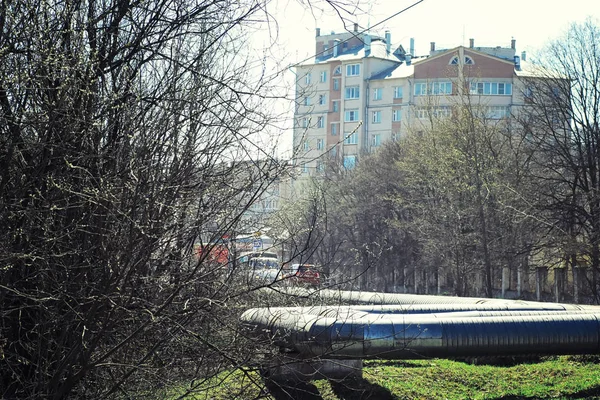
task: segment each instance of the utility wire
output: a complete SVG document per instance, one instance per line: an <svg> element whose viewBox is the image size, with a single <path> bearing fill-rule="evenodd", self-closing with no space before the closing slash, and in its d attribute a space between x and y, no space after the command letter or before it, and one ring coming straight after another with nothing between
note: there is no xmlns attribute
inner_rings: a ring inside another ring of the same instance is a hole
<svg viewBox="0 0 600 400"><path fill-rule="evenodd" d="M359 39L365 45L363 39L358 36L363 34L369 30L378 26L401 14L419 4L425 0L420 0L403 9L380 21L376 23L372 26L359 32L351 32L347 30L347 32L352 34L352 36L346 40L340 41L340 45L347 42L354 38ZM296 63L289 66L288 68L291 67L297 66L313 58L325 53L326 50L322 50L324 51L319 52L304 59Z"/></svg>

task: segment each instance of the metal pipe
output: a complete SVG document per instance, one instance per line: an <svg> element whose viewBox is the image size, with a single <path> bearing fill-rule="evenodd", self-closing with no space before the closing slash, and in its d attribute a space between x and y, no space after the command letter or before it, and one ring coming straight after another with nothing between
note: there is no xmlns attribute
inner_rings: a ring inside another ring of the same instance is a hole
<svg viewBox="0 0 600 400"><path fill-rule="evenodd" d="M600 350L600 307L563 304L511 301L497 301L481 302L471 299L471 303L456 303L397 305L290 307L249 309L241 317L242 323L256 335L271 340L274 344L298 353L304 357L318 357L342 359L371 358L398 359L410 359L428 357L452 358L457 357L535 354L543 355L556 354L597 354ZM437 296L416 296L429 303L434 297L441 301L450 299ZM383 298L389 300L385 295L379 294Z"/></svg>

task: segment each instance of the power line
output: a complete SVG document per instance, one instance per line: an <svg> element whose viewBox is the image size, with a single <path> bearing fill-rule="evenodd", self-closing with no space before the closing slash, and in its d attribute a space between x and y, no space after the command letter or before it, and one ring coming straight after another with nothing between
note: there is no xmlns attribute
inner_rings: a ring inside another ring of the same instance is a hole
<svg viewBox="0 0 600 400"><path fill-rule="evenodd" d="M412 8L425 0L420 0L403 9L380 21L375 24L369 28L363 30L359 32L351 32L347 30L347 32L352 34L352 36L345 40L339 42L342 44L347 42L354 38L358 39L364 44L365 44L363 40L359 35L362 35L370 29L374 28L382 24ZM326 52L326 50L322 50L324 51L319 52L300 61L290 66L290 67L298 65L305 62Z"/></svg>

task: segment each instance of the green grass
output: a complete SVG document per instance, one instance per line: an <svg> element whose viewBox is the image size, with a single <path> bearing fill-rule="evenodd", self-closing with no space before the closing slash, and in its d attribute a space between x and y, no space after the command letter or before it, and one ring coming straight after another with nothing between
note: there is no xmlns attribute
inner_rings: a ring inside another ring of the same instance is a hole
<svg viewBox="0 0 600 400"><path fill-rule="evenodd" d="M238 371L221 375L219 380L205 383L198 394L187 396L188 400L211 399L251 399L261 397L271 399L321 399L330 400L371 399L375 400L398 399L600 399L600 364L597 359L577 357L553 357L537 362L519 363L507 365L477 364L438 359L417 361L366 361L363 370L363 377L344 381L319 380L305 384L284 385L270 383L267 388L256 371Z"/></svg>

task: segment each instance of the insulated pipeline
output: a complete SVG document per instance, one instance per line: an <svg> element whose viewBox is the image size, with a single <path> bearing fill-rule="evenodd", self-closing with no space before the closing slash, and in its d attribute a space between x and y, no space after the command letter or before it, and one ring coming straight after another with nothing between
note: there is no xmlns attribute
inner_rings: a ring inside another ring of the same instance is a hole
<svg viewBox="0 0 600 400"><path fill-rule="evenodd" d="M256 335L271 340L277 345L308 357L316 356L341 359L371 358L394 359L410 359L426 357L451 358L455 357L536 354L542 355L575 354L598 354L600 350L600 307L544 303L508 302L491 304L473 303L468 307L463 303L426 304L412 307L409 312L397 305L258 308L246 311L241 318L242 323Z"/></svg>

